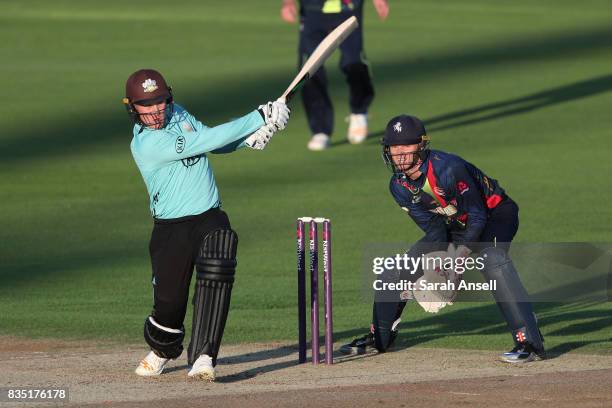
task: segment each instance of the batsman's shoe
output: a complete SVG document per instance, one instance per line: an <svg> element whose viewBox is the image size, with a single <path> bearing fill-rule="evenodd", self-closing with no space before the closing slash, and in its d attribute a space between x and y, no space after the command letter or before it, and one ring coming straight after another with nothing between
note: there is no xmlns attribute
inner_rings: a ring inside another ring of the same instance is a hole
<svg viewBox="0 0 612 408"><path fill-rule="evenodd" d="M209 355L203 354L196 360L188 374L188 377L194 378L198 378L202 380L211 382L215 381L216 377L212 359Z"/></svg>
<svg viewBox="0 0 612 408"><path fill-rule="evenodd" d="M139 364L135 371L136 374L140 376L158 376L162 374L163 370L169 359L164 358L157 356L152 350Z"/></svg>
<svg viewBox="0 0 612 408"><path fill-rule="evenodd" d="M322 133L318 133L313 135L309 142L307 146L309 150L314 151L319 151L327 149L330 145L330 137L326 134Z"/></svg>
<svg viewBox="0 0 612 408"><path fill-rule="evenodd" d="M339 351L346 355L355 355L371 353L377 351L375 347L375 342L373 333L369 333L362 337L354 339L351 343L346 344L340 347Z"/></svg>
<svg viewBox="0 0 612 408"><path fill-rule="evenodd" d="M546 353L543 349L541 350L535 350L530 344L526 343L524 344L520 344L515 347L510 351L504 353L500 355L500 360L504 362L515 364L519 364L526 363L534 361L538 361L546 359Z"/></svg>
<svg viewBox="0 0 612 408"><path fill-rule="evenodd" d="M368 133L368 122L366 114L351 114L348 119L349 123L348 131L347 136L348 141L352 144L359 144L363 142L367 137Z"/></svg>

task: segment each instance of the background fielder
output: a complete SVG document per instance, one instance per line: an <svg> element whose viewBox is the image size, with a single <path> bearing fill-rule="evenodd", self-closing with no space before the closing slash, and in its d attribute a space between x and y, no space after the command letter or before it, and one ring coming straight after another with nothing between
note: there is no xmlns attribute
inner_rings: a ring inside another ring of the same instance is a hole
<svg viewBox="0 0 612 408"><path fill-rule="evenodd" d="M299 54L299 67L304 62L326 35L349 17L356 16L360 25L340 46L341 55L340 67L346 78L350 92L349 102L351 111L347 136L350 143L361 143L366 139L368 131L367 122L367 111L375 95L368 66L363 48L363 0L301 0L299 10L300 21ZM322 150L328 148L333 130L333 105L327 89L327 78L325 68L321 67L317 72L302 88L302 99L312 136L308 144L309 150ZM283 0L281 15L284 20L291 23L296 22L298 11L295 0ZM387 0L372 0L380 19L386 19L389 10Z"/></svg>
<svg viewBox="0 0 612 408"><path fill-rule="evenodd" d="M160 375L169 359L177 358L182 353L185 331L183 323L187 306L189 286L195 264L197 274L193 300L194 306L191 339L188 350L189 376L215 380L215 365L228 313L235 272L238 238L221 206L219 194L206 153L228 153L245 146L263 150L275 131L285 128L290 110L282 102L270 102L234 121L215 127L208 127L196 119L181 106L174 103L171 90L160 73L150 69L143 69L132 74L127 80L125 104L135 122L131 147L132 154L147 187L154 224L149 247L153 272L154 307L144 324L144 338L152 350L139 364L135 372L142 376Z"/></svg>

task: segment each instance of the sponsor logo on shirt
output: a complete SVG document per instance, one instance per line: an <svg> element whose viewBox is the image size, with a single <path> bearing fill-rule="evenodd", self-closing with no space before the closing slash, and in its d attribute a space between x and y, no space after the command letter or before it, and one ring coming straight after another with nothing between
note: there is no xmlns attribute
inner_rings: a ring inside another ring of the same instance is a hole
<svg viewBox="0 0 612 408"><path fill-rule="evenodd" d="M176 152L180 154L181 153L184 151L185 143L185 138L182 136L178 136L175 143L175 148Z"/></svg>
<svg viewBox="0 0 612 408"><path fill-rule="evenodd" d="M403 180L397 182L407 189L413 194L418 194L420 190L420 188L415 186L410 185L407 181Z"/></svg>
<svg viewBox="0 0 612 408"><path fill-rule="evenodd" d="M438 195L442 197L446 196L445 195L445 194L444 190L439 187L435 186L437 187L434 187L434 192Z"/></svg>

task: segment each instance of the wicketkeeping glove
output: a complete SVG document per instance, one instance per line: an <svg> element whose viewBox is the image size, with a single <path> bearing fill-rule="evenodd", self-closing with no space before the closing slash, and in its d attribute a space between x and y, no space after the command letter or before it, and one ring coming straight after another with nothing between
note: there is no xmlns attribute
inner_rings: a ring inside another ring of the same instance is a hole
<svg viewBox="0 0 612 408"><path fill-rule="evenodd" d="M411 292L414 298L425 311L432 313L436 313L445 306L452 305L457 295L457 286L461 280L461 274L457 273L454 269L439 269L440 260L455 259L458 257L463 257L470 253L468 248L463 246L456 248L450 243L447 251L436 251L425 254L424 261L423 275L415 283L415 289ZM435 290L421 290L422 282L429 284L444 284L453 283L456 288L445 290L441 289ZM438 259L438 265L433 261ZM432 261L426 261L429 257Z"/></svg>

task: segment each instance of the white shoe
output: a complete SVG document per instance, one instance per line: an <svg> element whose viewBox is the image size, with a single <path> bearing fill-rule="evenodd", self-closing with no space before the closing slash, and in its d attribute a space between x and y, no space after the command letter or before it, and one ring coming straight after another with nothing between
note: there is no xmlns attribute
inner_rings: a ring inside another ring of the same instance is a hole
<svg viewBox="0 0 612 408"><path fill-rule="evenodd" d="M328 148L330 144L330 137L326 134L322 133L318 133L313 135L309 142L307 146L309 150L315 151L319 151L324 150Z"/></svg>
<svg viewBox="0 0 612 408"><path fill-rule="evenodd" d="M359 144L363 142L367 137L368 133L368 122L366 114L351 114L349 118L349 124L347 136L348 140L351 144Z"/></svg>
<svg viewBox="0 0 612 408"><path fill-rule="evenodd" d="M211 382L215 381L215 368L213 367L212 358L204 353L196 360L188 374L188 377L193 377L198 378L202 380Z"/></svg>
<svg viewBox="0 0 612 408"><path fill-rule="evenodd" d="M158 376L162 373L165 366L169 359L164 358L157 356L152 350L140 363L138 367L136 368L135 373L140 376Z"/></svg>

